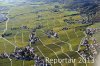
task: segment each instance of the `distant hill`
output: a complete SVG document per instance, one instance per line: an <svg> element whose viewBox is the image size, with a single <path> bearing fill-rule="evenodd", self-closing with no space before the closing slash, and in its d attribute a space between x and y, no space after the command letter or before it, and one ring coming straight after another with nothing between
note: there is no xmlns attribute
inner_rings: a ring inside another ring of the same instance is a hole
<svg viewBox="0 0 100 66"><path fill-rule="evenodd" d="M26 0L0 0L0 2L8 2L6 3L13 2L22 2Z"/></svg>

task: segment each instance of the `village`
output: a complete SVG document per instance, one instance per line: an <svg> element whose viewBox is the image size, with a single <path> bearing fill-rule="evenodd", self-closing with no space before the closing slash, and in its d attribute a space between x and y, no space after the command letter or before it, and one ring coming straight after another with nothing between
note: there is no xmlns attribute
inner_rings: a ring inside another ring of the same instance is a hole
<svg viewBox="0 0 100 66"><path fill-rule="evenodd" d="M0 50L0 66L17 66L18 63L19 65L20 66L75 66L73 65L80 66L84 65L82 66L88 65L86 66L91 66L95 63L94 59L95 60L100 51L99 37L97 35L99 34L100 30L99 26L99 22L95 23L94 24L94 20L92 20L93 15L95 15L95 13L91 13L88 17L87 14L87 13L81 11L79 12L72 9L70 10L67 5L56 3L40 2L41 1L37 2L30 1L32 2L21 1L17 3L17 1L15 2L11 2L5 5L0 5L0 45L1 43ZM62 62L58 62L57 59L63 59ZM68 62L63 62L64 60L69 59ZM55 61L52 59L56 59L56 62L52 62ZM48 61L50 60L51 58L51 61L49 62ZM95 7L97 6L95 5L94 5ZM10 0L12 1L14 0ZM81 61L82 59L82 63Z"/></svg>

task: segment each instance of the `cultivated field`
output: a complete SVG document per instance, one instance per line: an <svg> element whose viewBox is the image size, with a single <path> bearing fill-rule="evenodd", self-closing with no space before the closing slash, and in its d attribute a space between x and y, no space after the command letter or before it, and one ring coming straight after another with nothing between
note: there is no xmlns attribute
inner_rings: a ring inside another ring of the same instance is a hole
<svg viewBox="0 0 100 66"><path fill-rule="evenodd" d="M84 31L85 28L90 27L86 24L77 23L77 21L81 20L82 19L80 15L74 15L74 16L71 14L75 14L79 13L75 11L71 11L67 9L64 9L63 6L65 6L57 3L46 4L42 2L34 3L29 3L13 4L8 4L4 5L4 3L0 5L2 6L6 6L10 9L6 11L0 11L0 13L8 13L7 16L9 18L8 21L6 21L2 23L0 23L0 35L2 35L4 31L8 34L10 33L12 34L3 38L0 38L0 53L6 52L8 53L12 53L14 51L15 47L15 46L20 47L24 47L31 43L29 43L29 36L32 29L41 24L42 26L43 24L43 28L37 30L36 32L36 36L41 40L32 45L33 48L34 46L35 52L35 53L41 57L46 57L53 58L58 59L56 58L62 59L70 57L73 58L77 59L76 63L70 63L64 64L66 63L58 64L53 64L52 66L86 66L86 65L87 64L87 66L92 66L92 63L83 63L78 63L80 55L75 51L77 51L82 40L85 36ZM27 61L12 59L12 66L32 66L34 65L34 61ZM49 39L45 33L48 30L53 30L53 31L58 33L59 37L60 38L53 38L55 37L50 38ZM8 59L0 59L0 66L11 66L11 61ZM53 10L55 7L55 5L59 6L59 10L58 12L54 12ZM70 24L66 22L64 22L65 19L70 20L72 20L70 21L75 23ZM30 29L23 29L19 28L22 26L26 26ZM93 27L98 27L100 26L98 22L97 24L90 26ZM98 33L94 36L99 40L100 37L98 35L100 34ZM70 28L67 30L63 30L61 29L65 27ZM11 30L11 28L16 28L15 30ZM84 49L84 47L80 48L83 49ZM81 26L83 27L80 27Z"/></svg>

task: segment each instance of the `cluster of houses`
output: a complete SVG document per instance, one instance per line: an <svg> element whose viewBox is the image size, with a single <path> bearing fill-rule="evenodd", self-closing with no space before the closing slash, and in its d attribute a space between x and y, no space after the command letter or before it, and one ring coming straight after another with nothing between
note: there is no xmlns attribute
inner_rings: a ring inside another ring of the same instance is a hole
<svg viewBox="0 0 100 66"><path fill-rule="evenodd" d="M91 28L87 28L85 32L87 35L92 37L93 35L96 31L96 29Z"/></svg>
<svg viewBox="0 0 100 66"><path fill-rule="evenodd" d="M35 33L37 29L39 29L43 28L43 25L39 25L37 26L34 28L33 28L29 37L29 40L30 44L34 44L39 41L39 40L38 36L37 38Z"/></svg>
<svg viewBox="0 0 100 66"><path fill-rule="evenodd" d="M48 38L55 37L55 38L59 38L58 34L52 30L48 30L47 32L46 30L46 36L47 34Z"/></svg>
<svg viewBox="0 0 100 66"><path fill-rule="evenodd" d="M84 42L80 45L86 47L85 49L79 51L80 55L85 58L88 59L93 59L93 54L91 52L91 47L90 49L91 45L89 43L88 39L86 38L82 41Z"/></svg>
<svg viewBox="0 0 100 66"><path fill-rule="evenodd" d="M9 58L7 57L11 58L15 58L19 60L30 60L34 58L34 54L33 56L34 52L34 48L30 47L31 46L27 46L24 48L16 48L16 49L13 53L9 54L5 53L0 54L0 58Z"/></svg>
<svg viewBox="0 0 100 66"><path fill-rule="evenodd" d="M48 63L46 63L45 59L41 57L40 57L36 54L35 53L35 49L33 47L27 46L24 48L16 48L16 49L13 53L9 54L6 53L0 54L0 58L4 59L5 58L10 58L10 59L14 58L18 60L29 60L27 61L33 60L35 62L34 66L50 66L50 64Z"/></svg>
<svg viewBox="0 0 100 66"><path fill-rule="evenodd" d="M87 59L94 59L98 53L98 49L100 49L100 45L99 45L94 37L92 37L93 35L96 31L95 29L91 28L87 28L85 32L87 36L87 37L90 36L92 36L90 38L92 38L92 44L90 44L90 42L89 38L86 38L84 39L81 45L82 46L86 47L85 48L85 49L79 51L80 55L83 55L81 56Z"/></svg>
<svg viewBox="0 0 100 66"><path fill-rule="evenodd" d="M31 33L29 39L30 44L34 44L39 41L39 38L37 37L36 36L34 33Z"/></svg>
<svg viewBox="0 0 100 66"><path fill-rule="evenodd" d="M89 44L89 42L86 38L83 42L83 44L81 46L87 47L83 50L79 51L82 56L87 59L92 59L96 57L98 53L98 49L100 49L100 45L96 43L96 40L93 40L93 44Z"/></svg>

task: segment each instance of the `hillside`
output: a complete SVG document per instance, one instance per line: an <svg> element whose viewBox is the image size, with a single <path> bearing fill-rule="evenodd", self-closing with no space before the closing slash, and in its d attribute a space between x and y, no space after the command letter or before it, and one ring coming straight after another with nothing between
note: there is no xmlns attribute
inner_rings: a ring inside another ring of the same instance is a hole
<svg viewBox="0 0 100 66"><path fill-rule="evenodd" d="M95 0L60 0L10 0L12 1L6 0L7 1L0 0L0 25L0 66L93 66L94 64L94 59L100 49L99 41L100 37L97 35L100 35L99 30L100 23L99 18L100 13L96 10L97 6L98 3L94 3L93 1ZM73 6L76 8L71 8ZM8 18L5 20L3 19ZM78 7L80 6L81 8ZM89 16L89 20L88 18Z"/></svg>

